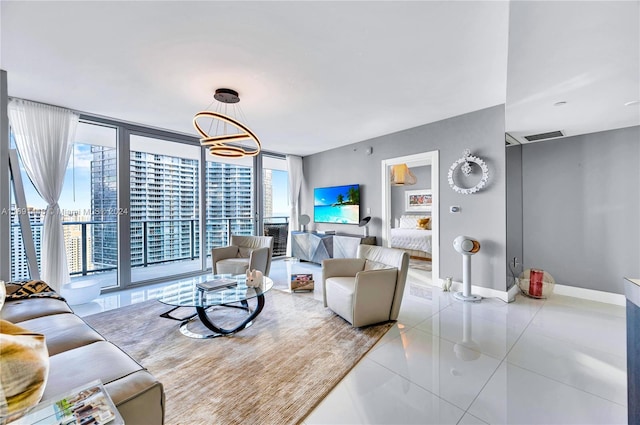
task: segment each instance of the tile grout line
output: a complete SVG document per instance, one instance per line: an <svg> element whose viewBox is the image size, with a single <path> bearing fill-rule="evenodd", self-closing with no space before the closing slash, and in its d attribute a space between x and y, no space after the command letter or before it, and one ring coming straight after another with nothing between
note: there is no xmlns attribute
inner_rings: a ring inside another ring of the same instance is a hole
<svg viewBox="0 0 640 425"><path fill-rule="evenodd" d="M516 340L511 347L507 352L496 368L491 374L487 380L483 385L469 405L465 410L465 414L468 413L471 415L473 415L469 410L475 402L499 369L504 362L508 363L506 359L510 353L523 336L525 332L533 321L537 316L546 302L546 299L543 304L530 319L529 321ZM484 419L480 418L480 419L484 421Z"/></svg>

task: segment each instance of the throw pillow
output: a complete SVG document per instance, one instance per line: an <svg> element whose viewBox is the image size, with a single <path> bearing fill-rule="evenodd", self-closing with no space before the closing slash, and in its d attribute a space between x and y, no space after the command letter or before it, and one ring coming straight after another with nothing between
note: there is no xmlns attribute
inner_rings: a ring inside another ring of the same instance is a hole
<svg viewBox="0 0 640 425"><path fill-rule="evenodd" d="M426 230L430 230L431 228L431 218L429 217L425 217L417 220L417 228L419 229Z"/></svg>
<svg viewBox="0 0 640 425"><path fill-rule="evenodd" d="M420 217L416 215L403 215L400 217L399 228L408 229L415 229L417 224L417 221Z"/></svg>
<svg viewBox="0 0 640 425"><path fill-rule="evenodd" d="M40 280L32 280L30 281L26 281L18 284L18 289L6 296L6 299L13 300L18 300L28 298L45 297L65 300L44 282Z"/></svg>
<svg viewBox="0 0 640 425"><path fill-rule="evenodd" d="M44 335L37 334L4 320L0 320L0 416L8 416L17 418L23 410L36 405L40 400L44 392L49 370L49 357Z"/></svg>

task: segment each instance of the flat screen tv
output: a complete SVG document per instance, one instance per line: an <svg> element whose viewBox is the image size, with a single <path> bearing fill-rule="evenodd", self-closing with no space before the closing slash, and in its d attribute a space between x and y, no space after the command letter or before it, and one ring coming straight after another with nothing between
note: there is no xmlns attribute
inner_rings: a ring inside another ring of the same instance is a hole
<svg viewBox="0 0 640 425"><path fill-rule="evenodd" d="M350 224L358 224L360 220L360 214L359 210L360 204L360 189L358 184L348 185L319 188L314 188L314 222L319 223Z"/></svg>

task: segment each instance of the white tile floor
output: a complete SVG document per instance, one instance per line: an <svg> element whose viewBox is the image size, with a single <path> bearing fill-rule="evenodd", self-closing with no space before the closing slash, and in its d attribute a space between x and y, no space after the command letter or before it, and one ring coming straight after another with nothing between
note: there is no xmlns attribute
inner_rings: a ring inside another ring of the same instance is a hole
<svg viewBox="0 0 640 425"><path fill-rule="evenodd" d="M479 303L463 303L452 298L450 294L408 282L398 322L305 420L305 424L616 424L627 423L626 348L625 308L621 307L557 295L545 301L518 296L515 303L506 304L496 299L485 299ZM157 289L148 287L104 296L90 305L76 306L77 313L88 314L156 297ZM274 260L271 275L277 286L285 286L290 273L313 273L317 282L321 281L321 268L313 264ZM315 297L321 299L321 289L317 283Z"/></svg>

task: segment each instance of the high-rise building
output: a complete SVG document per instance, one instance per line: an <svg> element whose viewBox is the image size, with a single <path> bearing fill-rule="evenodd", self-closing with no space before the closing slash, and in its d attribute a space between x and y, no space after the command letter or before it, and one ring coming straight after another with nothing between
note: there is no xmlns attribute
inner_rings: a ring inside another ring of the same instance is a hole
<svg viewBox="0 0 640 425"><path fill-rule="evenodd" d="M96 269L115 268L117 263L117 163L116 148L95 145L91 147L92 159L90 167L91 171L91 222L92 251L91 260Z"/></svg>
<svg viewBox="0 0 640 425"><path fill-rule="evenodd" d="M41 246L43 225L45 210L29 207L25 210L20 210L14 205L12 205L11 212L11 239L10 243L11 247L11 279L15 281L28 280L30 276L26 252L23 241L21 228L19 222L19 218L20 214L28 214L31 226L31 229L35 247L37 262L39 269L41 264Z"/></svg>
<svg viewBox="0 0 640 425"><path fill-rule="evenodd" d="M265 218L273 217L273 191L272 174L272 170L264 168L263 173L263 209Z"/></svg>
<svg viewBox="0 0 640 425"><path fill-rule="evenodd" d="M92 253L92 236L88 230L86 222L92 218L81 214L77 211L66 212L63 216L63 230L68 268L70 274L80 274L84 272L89 271L93 268L91 263ZM83 257L83 251L86 251L86 257ZM83 261L86 261L85 267L83 267Z"/></svg>
<svg viewBox="0 0 640 425"><path fill-rule="evenodd" d="M206 162L206 202L207 207L206 220L206 238L208 247L224 246L228 244L227 233L228 227L232 235L253 235L252 196L252 184L253 168L246 166L215 162Z"/></svg>
<svg viewBox="0 0 640 425"><path fill-rule="evenodd" d="M91 190L93 263L99 268L115 267L117 263L117 223L118 213L131 215L131 256L132 266L182 259L199 257L199 184L197 160L143 152L132 151L130 159L130 209L119 211L117 207L116 176L116 149L94 145L91 167ZM206 162L206 181L207 223L206 234L208 247L227 244L227 225L230 224L232 234L252 234L252 167L214 162Z"/></svg>

